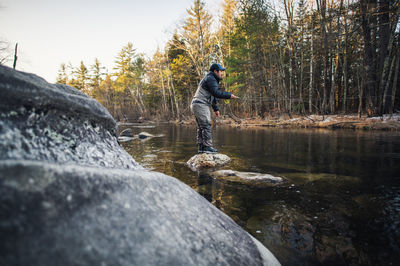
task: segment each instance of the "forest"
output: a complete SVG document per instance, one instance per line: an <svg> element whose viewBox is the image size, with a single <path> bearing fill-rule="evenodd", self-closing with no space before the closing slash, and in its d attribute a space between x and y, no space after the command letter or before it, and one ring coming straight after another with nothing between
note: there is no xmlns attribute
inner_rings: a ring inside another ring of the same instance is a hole
<svg viewBox="0 0 400 266"><path fill-rule="evenodd" d="M115 65L111 72L107 71L98 59L88 66L82 61L79 66L62 63L58 72L57 83L67 84L75 87L96 99L106 107L117 121L158 120L184 120L190 117L190 103L199 83L212 63L217 62L227 68L224 79L220 84L221 89L232 92L240 97L240 101L221 101L222 113L242 118L262 118L275 117L281 114L296 115L323 114L354 114L372 116L391 114L399 109L399 82L400 47L399 22L400 0L279 0L274 2L265 0L223 0L218 17L213 17L203 1L194 0L181 25L177 27L163 49L159 49L149 58L135 49L133 40L125 45L116 56Z"/></svg>

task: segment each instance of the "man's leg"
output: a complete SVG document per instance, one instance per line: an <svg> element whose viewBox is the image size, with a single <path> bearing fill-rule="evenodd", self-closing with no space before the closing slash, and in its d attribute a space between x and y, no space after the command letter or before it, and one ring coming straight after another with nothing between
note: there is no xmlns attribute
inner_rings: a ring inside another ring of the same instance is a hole
<svg viewBox="0 0 400 266"><path fill-rule="evenodd" d="M192 104L190 107L191 110L195 117L197 129L197 139L198 149L198 153L203 153L203 134L202 125L203 127L202 118L202 114L201 107L203 107L198 105L200 104Z"/></svg>
<svg viewBox="0 0 400 266"><path fill-rule="evenodd" d="M202 153L203 151L203 140L201 127L198 119L197 118L198 117L194 117L196 118L197 131L197 139L198 149L198 153Z"/></svg>
<svg viewBox="0 0 400 266"><path fill-rule="evenodd" d="M193 111L196 117L196 121L198 126L199 132L198 130L198 135L200 135L202 139L202 152L209 153L215 153L218 151L212 147L212 139L211 120L211 116L210 109L207 105L199 104L194 104L193 107Z"/></svg>

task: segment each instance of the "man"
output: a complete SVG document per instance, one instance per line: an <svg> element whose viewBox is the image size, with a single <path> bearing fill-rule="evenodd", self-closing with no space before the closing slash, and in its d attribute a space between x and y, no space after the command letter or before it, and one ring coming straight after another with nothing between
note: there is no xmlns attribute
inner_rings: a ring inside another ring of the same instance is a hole
<svg viewBox="0 0 400 266"><path fill-rule="evenodd" d="M212 140L211 121L210 107L211 105L216 116L219 117L220 113L217 104L217 99L221 98L226 99L234 99L239 98L230 92L223 92L218 89L218 85L222 78L223 73L226 69L219 64L212 64L210 67L209 72L201 81L191 103L191 109L196 119L197 129L197 133L198 153L217 153L218 151L212 147Z"/></svg>

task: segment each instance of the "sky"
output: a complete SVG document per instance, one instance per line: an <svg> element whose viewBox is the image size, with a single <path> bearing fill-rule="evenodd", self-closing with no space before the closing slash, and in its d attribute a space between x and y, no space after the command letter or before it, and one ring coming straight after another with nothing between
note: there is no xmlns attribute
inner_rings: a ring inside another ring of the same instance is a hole
<svg viewBox="0 0 400 266"><path fill-rule="evenodd" d="M18 57L16 69L36 74L54 84L61 63L70 63L76 68L82 60L88 68L97 57L110 73L114 65L115 58L122 47L131 41L137 53L143 53L150 58L158 48L163 49L177 27L187 16L186 10L193 5L193 0L52 0L0 0L0 40L9 44L10 61L5 65L12 66L14 47L18 42ZM222 0L205 0L206 8L216 19L221 6Z"/></svg>

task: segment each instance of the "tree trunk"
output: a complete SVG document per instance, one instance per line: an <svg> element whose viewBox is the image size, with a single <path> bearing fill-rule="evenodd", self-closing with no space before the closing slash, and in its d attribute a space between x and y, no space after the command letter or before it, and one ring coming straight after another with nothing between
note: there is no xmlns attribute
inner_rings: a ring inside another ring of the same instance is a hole
<svg viewBox="0 0 400 266"><path fill-rule="evenodd" d="M391 103L390 114L390 118L391 118L393 113L395 101L396 90L397 88L398 75L400 71L399 67L400 63L400 46L398 46L397 56L397 60L395 70L395 74L393 82L392 92Z"/></svg>
<svg viewBox="0 0 400 266"><path fill-rule="evenodd" d="M166 105L167 101L166 100L165 89L163 75L161 68L160 67L159 73L160 71L161 85L162 91L163 105L162 103L163 109L163 111L164 117L167 113L167 107Z"/></svg>
<svg viewBox="0 0 400 266"><path fill-rule="evenodd" d="M388 77L390 65L390 61L391 45L393 42L393 38L391 34L389 18L389 9L390 5L389 0L378 0L378 10L379 16L376 17L380 20L378 21L379 26L377 34L379 36L377 48L379 49L378 52L379 59L377 73L377 89L376 106L380 115L382 115L384 106L383 107L382 102L386 99L382 99L386 85L386 82L390 82Z"/></svg>
<svg viewBox="0 0 400 266"><path fill-rule="evenodd" d="M336 89L338 77L339 58L339 48L337 51L334 68L332 64L332 82L330 94L330 113L333 114L335 113L335 101Z"/></svg>
<svg viewBox="0 0 400 266"><path fill-rule="evenodd" d="M344 53L343 58L344 56L343 69L343 77L344 83L343 92L343 96L342 109L343 113L346 113L347 109L347 101L348 81L348 26L347 21L349 6L349 0L347 0L347 4L346 11L344 19L345 39L344 44Z"/></svg>
<svg viewBox="0 0 400 266"><path fill-rule="evenodd" d="M395 64L397 58L395 56L392 60L389 73L387 78L387 82L385 83L385 87L383 95L382 104L380 108L380 115L383 115L387 110L389 106L387 106L389 102L389 101L385 100L390 96L388 95L392 93L389 92L389 86L390 88L392 74L394 70ZM392 89L394 89L393 87Z"/></svg>
<svg viewBox="0 0 400 266"><path fill-rule="evenodd" d="M385 1L386 6L384 8L385 14L383 14L385 19L382 20L386 22L385 26L382 30L380 36L386 34L391 36L380 37L385 39L381 45L381 54L386 57L381 59L383 62L379 86L380 90L383 90L383 94L381 94L381 99L379 107L379 112L382 116L384 113L389 111L390 107L389 101L387 99L391 93L390 89L395 89L390 87L391 80L392 74L394 70L396 58L396 52L393 53L393 48L395 40L396 30L398 23L400 6L394 9L394 14L391 18L392 22L392 27L386 21L389 21L389 13L386 11L389 10L389 3ZM389 40L386 42L387 38ZM389 62L392 61L392 63Z"/></svg>
<svg viewBox="0 0 400 266"><path fill-rule="evenodd" d="M337 24L336 45L336 55L335 62L332 75L332 81L330 95L330 110L331 114L335 113L336 105L337 107L337 102L336 97L339 90L339 80L340 80L338 71L340 60L340 37L341 33L340 20L340 15L338 15L337 18ZM341 0L340 3L340 11L342 10L343 2L343 0Z"/></svg>
<svg viewBox="0 0 400 266"><path fill-rule="evenodd" d="M170 80L169 74L167 77L167 83L169 95L170 105L171 110L172 114L173 115L169 117L172 118L176 118L174 106L175 106L174 99L174 98L170 84L169 78Z"/></svg>
<svg viewBox="0 0 400 266"><path fill-rule="evenodd" d="M18 43L16 43L15 48L14 56L13 69L16 69L16 65L18 57L17 55Z"/></svg>
<svg viewBox="0 0 400 266"><path fill-rule="evenodd" d="M375 88L375 82L376 84L375 75L375 69L373 51L373 46L371 38L371 28L368 21L367 16L369 12L366 0L360 0L361 10L362 23L361 24L363 29L364 41L364 67L366 75L365 89L366 93L366 107L368 116L376 115L376 109L374 104Z"/></svg>
<svg viewBox="0 0 400 266"><path fill-rule="evenodd" d="M176 113L177 119L180 120L180 116L179 105L177 100L174 86L172 77L169 77L169 79L171 86L173 95L174 103L175 101Z"/></svg>
<svg viewBox="0 0 400 266"><path fill-rule="evenodd" d="M312 17L311 18L312 23L311 26L311 46L310 65L310 70L309 77L310 81L309 82L309 113L312 114L312 110L313 110L312 106L313 88L313 70L314 50L314 21Z"/></svg>
<svg viewBox="0 0 400 266"><path fill-rule="evenodd" d="M323 97L322 106L321 110L323 114L327 114L328 98L328 92L329 82L328 75L329 65L328 44L328 39L326 29L326 21L325 23L326 15L326 0L317 0L317 7L319 14L322 33L323 45L324 68L324 76Z"/></svg>
<svg viewBox="0 0 400 266"><path fill-rule="evenodd" d="M358 118L361 118L362 112L362 105L364 90L364 78L363 80L362 78L360 82L360 74L358 69L357 74L357 81L359 93L359 99L358 114Z"/></svg>

